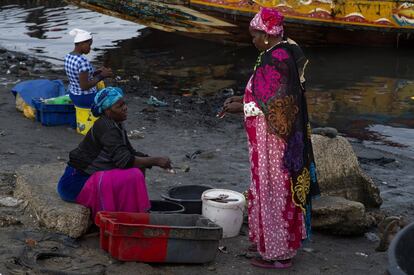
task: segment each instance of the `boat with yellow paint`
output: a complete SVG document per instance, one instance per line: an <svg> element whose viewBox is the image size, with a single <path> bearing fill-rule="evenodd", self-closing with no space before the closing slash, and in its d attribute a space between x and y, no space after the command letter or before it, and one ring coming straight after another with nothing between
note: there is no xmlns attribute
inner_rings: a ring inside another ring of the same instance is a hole
<svg viewBox="0 0 414 275"><path fill-rule="evenodd" d="M170 32L176 32L205 39L239 43L248 42L250 38L247 31L248 23L261 6L276 8L285 15L286 29L289 36L302 43L309 44L352 44L372 46L392 45L397 46L407 43L411 44L414 40L414 0L401 1L397 0L253 0L129 0L73 0L68 2L96 11L142 24L152 28Z"/></svg>

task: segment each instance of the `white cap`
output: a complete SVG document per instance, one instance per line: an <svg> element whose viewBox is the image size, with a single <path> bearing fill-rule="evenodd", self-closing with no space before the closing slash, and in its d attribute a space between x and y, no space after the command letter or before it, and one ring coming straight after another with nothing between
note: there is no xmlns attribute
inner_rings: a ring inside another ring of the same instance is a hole
<svg viewBox="0 0 414 275"><path fill-rule="evenodd" d="M92 39L92 37L91 33L84 30L79 29L75 28L76 29L73 29L68 33L72 36L74 36L74 43L78 43L86 41Z"/></svg>

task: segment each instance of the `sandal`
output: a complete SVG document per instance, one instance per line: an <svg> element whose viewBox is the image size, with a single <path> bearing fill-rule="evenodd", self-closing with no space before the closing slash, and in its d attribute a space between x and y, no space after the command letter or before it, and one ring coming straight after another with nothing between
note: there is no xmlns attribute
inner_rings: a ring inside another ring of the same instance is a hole
<svg viewBox="0 0 414 275"><path fill-rule="evenodd" d="M254 258L256 259L252 259L250 263L254 266L269 269L286 269L291 267L292 265L292 260L290 259L286 260L282 260L270 261L264 260L260 258Z"/></svg>

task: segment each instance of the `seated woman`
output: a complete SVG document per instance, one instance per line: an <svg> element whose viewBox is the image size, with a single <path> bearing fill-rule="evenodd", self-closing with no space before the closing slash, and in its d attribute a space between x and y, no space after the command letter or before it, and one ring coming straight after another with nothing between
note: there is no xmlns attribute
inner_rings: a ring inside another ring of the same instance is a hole
<svg viewBox="0 0 414 275"><path fill-rule="evenodd" d="M103 67L96 71L85 56L90 52L93 40L92 36L89 32L79 29L72 29L69 34L74 37L75 47L73 51L65 56L64 65L65 71L69 81L69 85L68 87L70 98L76 106L84 108L90 108L93 103L94 98L97 92L98 92L96 87L97 83L106 78L112 76L112 70L108 68Z"/></svg>
<svg viewBox="0 0 414 275"><path fill-rule="evenodd" d="M127 106L124 100L122 90L114 87L108 87L98 92L92 106L92 113L99 118L76 149L70 152L68 165L58 184L57 190L62 199L66 201L75 202L90 208L93 220L98 211L145 212L149 210L150 206L144 175L144 170L153 166L158 166L165 169L171 168L171 163L168 157L152 157L134 150L130 143L122 123L127 119Z"/></svg>

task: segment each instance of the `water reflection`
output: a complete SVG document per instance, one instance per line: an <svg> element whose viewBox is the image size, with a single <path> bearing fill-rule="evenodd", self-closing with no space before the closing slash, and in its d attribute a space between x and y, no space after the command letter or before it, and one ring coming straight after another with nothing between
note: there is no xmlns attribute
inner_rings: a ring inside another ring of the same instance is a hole
<svg viewBox="0 0 414 275"><path fill-rule="evenodd" d="M139 35L139 31L143 26L96 13L67 4L63 1L32 1L4 0L0 2L0 30L2 30L2 37L0 40L0 46L24 52L28 52L47 59L54 64L61 66L64 55L73 48L72 38L68 34L69 30L76 27L86 29L94 34L94 43L90 58L93 59L101 53L103 49L114 47L118 40L127 39Z"/></svg>
<svg viewBox="0 0 414 275"><path fill-rule="evenodd" d="M149 80L161 89L174 94L186 94L191 93L203 96L211 95L227 87L243 89L247 78L251 71L251 61L249 65L237 66L238 59L246 59L243 55L237 54L238 49L224 47L220 44L193 39L159 31L142 30L142 36L118 42L120 47L107 50L98 60L111 67L120 74L133 76L138 75L142 79ZM119 58L121 56L134 58Z"/></svg>
<svg viewBox="0 0 414 275"><path fill-rule="evenodd" d="M389 49L329 48L306 48L305 51L311 61L308 70L308 101L312 123L318 126L333 126L353 137L378 140L377 135L371 135L367 128L372 124L383 124L398 127L414 127L414 102L410 98L414 93L414 78L409 79L414 75L413 52ZM155 31L147 33L143 31L143 37L122 41L117 48L109 50L100 58L113 61L112 66L134 74L138 72L144 78L152 80L166 90L176 93L186 93L190 90L203 94L214 92L213 87L223 87L227 85L242 90L252 71L252 66L257 56L257 51L253 48L236 49L223 47L217 44L187 38ZM114 59L113 56L134 56L135 58Z"/></svg>
<svg viewBox="0 0 414 275"><path fill-rule="evenodd" d="M406 49L353 47L333 47L331 48L308 48L305 50L310 59L309 72L309 79L313 86L317 88L326 89L350 86L357 82L369 82L369 77L386 77L398 79L413 79L414 75L414 54L412 50Z"/></svg>
<svg viewBox="0 0 414 275"><path fill-rule="evenodd" d="M41 39L45 39L46 37L46 31L44 27L44 24L48 22L47 18L44 13L44 9L42 8L35 8L37 9L32 9L27 15L25 21L27 25L28 32L25 33L31 37L33 37Z"/></svg>
<svg viewBox="0 0 414 275"><path fill-rule="evenodd" d="M331 115L340 115L353 118L360 117L378 117L378 122L387 123L391 120L397 117L410 117L414 119L413 112L414 105L412 104L410 98L414 93L414 81L390 78L382 77L369 77L363 82L357 82L350 86L339 89L330 89L323 91L309 89L308 96L312 115L319 123L326 124L331 122ZM318 112L323 113L320 117Z"/></svg>
<svg viewBox="0 0 414 275"><path fill-rule="evenodd" d="M329 89L325 91L315 90L310 90L308 93L309 104L311 119L321 125L335 125L342 132L346 133L351 136L363 139L380 140L379 135L373 134L376 130L369 127L374 124L379 124L388 125L396 127L414 127L414 103L410 98L414 93L414 81L382 77L369 77L363 82L358 82L348 87L340 89ZM402 143L399 145L406 145L411 146L411 144Z"/></svg>

